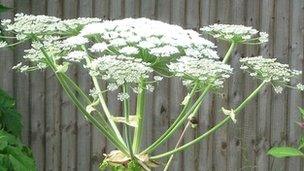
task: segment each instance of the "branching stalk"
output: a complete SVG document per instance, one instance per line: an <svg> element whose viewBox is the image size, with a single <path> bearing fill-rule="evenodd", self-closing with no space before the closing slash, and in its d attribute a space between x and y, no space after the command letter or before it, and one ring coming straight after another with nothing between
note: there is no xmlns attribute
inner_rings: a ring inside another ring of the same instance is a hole
<svg viewBox="0 0 304 171"><path fill-rule="evenodd" d="M233 42L232 42L224 58L223 59L223 63L228 63L229 60L232 55L231 55L235 47L235 43ZM166 165L165 170L168 169L169 166L174 156L175 155L171 155L169 160L168 161ZM183 132L187 132L186 131L188 128L190 124L190 122L189 120L185 127ZM179 139L182 140L184 135L185 134L181 134ZM176 149L179 145L179 141L176 145ZM191 117L195 115L197 113L193 113L192 116L189 117ZM198 109L201 106L197 106Z"/></svg>
<svg viewBox="0 0 304 171"><path fill-rule="evenodd" d="M181 151L187 148L196 143L200 142L200 141L216 131L217 130L219 129L231 120L230 116L227 116L227 117L215 126L209 130L205 133L193 140L175 149L159 155L153 156L152 155L151 159L157 159L169 156L176 153ZM244 109L244 108L259 92L262 88L262 87L266 85L267 83L268 82L264 81L244 100L234 111L234 113L237 115L240 111Z"/></svg>

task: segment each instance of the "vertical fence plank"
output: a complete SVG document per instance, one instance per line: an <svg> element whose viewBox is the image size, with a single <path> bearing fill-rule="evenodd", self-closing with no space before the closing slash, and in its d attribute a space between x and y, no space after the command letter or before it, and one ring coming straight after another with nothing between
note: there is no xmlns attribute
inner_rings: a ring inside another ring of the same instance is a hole
<svg viewBox="0 0 304 171"><path fill-rule="evenodd" d="M0 51L1 56L0 59L0 88L5 90L6 91L12 96L14 95L14 72L11 68L13 67L14 63L14 53L13 49L9 48L2 48ZM14 14L14 12L13 10L9 10L9 11L2 13L1 13L0 17L3 18L12 18ZM0 2L6 6L9 7L14 7L14 1L12 0L1 0Z"/></svg>
<svg viewBox="0 0 304 171"><path fill-rule="evenodd" d="M242 157L241 150L242 152L241 143L244 139L241 139L242 134L243 116L244 113L240 113L237 118L237 124L228 124L228 133L227 166L227 170L231 171L238 170L242 168ZM244 54L243 46L238 45L233 53L231 57L230 64L234 69L234 74L229 82L229 108L235 108L241 103L244 98L244 83L243 72L239 69L240 65L239 61L242 56L243 58ZM235 24L245 24L246 15L245 10L246 12L246 5L245 1L241 0L233 0L232 5L232 12L231 16L233 20L232 23Z"/></svg>
<svg viewBox="0 0 304 171"><path fill-rule="evenodd" d="M227 170L227 148L228 144L227 140L227 132L226 130L227 126L226 126L220 130L217 131L214 135L214 149L213 162L214 170ZM228 102L228 91L227 87L228 87L227 82L225 83L225 87L223 90L220 95L216 95L215 101L214 112L213 114L215 118L215 124L221 121L224 117L224 116L221 111L221 107L226 107ZM217 1L217 7L218 13L217 22L222 23L229 23L230 7L230 0L224 0L222 1ZM227 44L221 43L219 41L218 46L218 52L221 57L223 57L228 49Z"/></svg>
<svg viewBox="0 0 304 171"><path fill-rule="evenodd" d="M91 124L84 118L82 113L78 110L77 115L77 170L90 170L91 150ZM89 94L89 91L91 87L91 82L90 77L87 71L87 70L82 67L78 67L78 84L86 94ZM81 17L92 17L93 15L93 1L91 0L82 1L80 0L79 3L78 12L78 16Z"/></svg>
<svg viewBox="0 0 304 171"><path fill-rule="evenodd" d="M61 170L76 170L77 168L77 131L76 108L70 101L66 95L63 91L61 110L62 110L62 115L61 120L62 124L61 131L62 131L61 136ZM67 19L68 18L76 18L77 16L78 1L76 0L64 0L63 3L63 18ZM75 67L74 66L69 69L68 73L71 78L75 81L77 81L77 71Z"/></svg>
<svg viewBox="0 0 304 171"><path fill-rule="evenodd" d="M186 10L185 25L186 28L197 30L199 27L199 4L199 0L187 0L185 6ZM196 151L198 150L198 146L197 145L191 146L193 147L188 148L188 150L183 152L183 169L190 170L195 170L195 162L197 156L198 158L198 154ZM190 127L189 129L188 127L188 131L185 136L184 141L187 142L193 140L195 137L197 130Z"/></svg>
<svg viewBox="0 0 304 171"><path fill-rule="evenodd" d="M274 32L275 36L274 47L274 55L278 60L280 62L284 63L288 63L289 37L289 1L281 0L277 0L275 4L275 28ZM287 114L286 116L287 108L287 93L285 89L281 94L273 93L272 100L271 126L271 131L272 129L271 135L272 145L286 145L286 120ZM273 170L285 170L285 160L281 159L275 159L273 165Z"/></svg>
<svg viewBox="0 0 304 171"><path fill-rule="evenodd" d="M105 153L107 142L104 136L94 127L92 127L91 134L92 139L91 140L91 171L95 171L98 170L98 166L101 161L102 161L103 157L103 153ZM95 17L101 18L103 19L107 19L108 17L108 0L94 0L93 11L94 18Z"/></svg>
<svg viewBox="0 0 304 171"><path fill-rule="evenodd" d="M258 103L257 124L257 140L258 152L256 157L257 171L262 171L270 169L269 164L269 158L266 154L270 144L270 128L271 122L270 118L271 108L271 98L272 90L270 87L266 87L262 89L259 95ZM261 45L261 55L268 58L273 56L273 43L274 35L273 31L274 19L273 15L274 13L274 0L261 0L260 30L269 33L269 42L265 44Z"/></svg>
<svg viewBox="0 0 304 171"><path fill-rule="evenodd" d="M16 72L16 82L15 89L16 103L17 109L22 115L22 121L23 125L22 134L22 140L26 145L30 145L30 136L29 138L30 130L30 122L31 118L30 111L30 107L29 96L30 98L29 91L29 74L27 74L14 71L15 72ZM23 12L25 13L29 13L30 7L30 2L29 0L25 0L23 1L16 1L14 5L15 9L15 13ZM15 53L16 61L18 62L22 61L23 51L24 49L28 48L28 45L20 45L15 47Z"/></svg>
<svg viewBox="0 0 304 171"><path fill-rule="evenodd" d="M195 169L198 170L203 171L212 170L212 136L210 136L197 145L197 149L198 157L195 162ZM198 115L199 117L198 133L201 134L209 129L212 123L212 114L211 116L212 108L212 101L213 103L212 96L213 98L212 93L209 93L203 103ZM212 3L210 0L201 0L200 3L200 18L199 16L200 23L200 27L202 27L206 26L210 24L210 15ZM209 37L205 34L202 36L206 38Z"/></svg>
<svg viewBox="0 0 304 171"><path fill-rule="evenodd" d="M248 104L244 110L244 118L242 130L243 130L242 141L242 169L246 169L250 170L255 168L255 162L256 132L256 128L257 102L257 98L255 98ZM247 20L246 18L247 25L259 30L259 1L248 1L247 4ZM257 84L257 81L252 77L247 74L245 74L245 84L244 86L246 97L250 95L252 91L256 88ZM258 54L258 46L246 46L246 56L250 57L259 55Z"/></svg>
<svg viewBox="0 0 304 171"><path fill-rule="evenodd" d="M184 97L183 86L181 80L177 78L173 78L170 80L169 95L169 107L170 119L169 124L173 123L177 117L180 112L181 108L181 103ZM176 24L183 27L185 22L185 0L178 0L176 1L172 1L171 4L171 20L172 24ZM180 154L176 154L174 159L172 161L171 166L171 170L181 170L182 162L182 155ZM181 131L176 133L176 135L171 138L168 144L168 149L174 149L179 138Z"/></svg>
<svg viewBox="0 0 304 171"><path fill-rule="evenodd" d="M169 81L166 77L165 79L155 86L153 107L154 107L153 129L154 129L153 133L153 138L157 139L157 138L161 136L164 131L168 128L169 118L169 102L168 97L169 91L168 89L169 85ZM163 0L161 1L156 1L156 17L157 19L167 23L171 22L170 21L170 1L168 0ZM168 140L167 142L160 146L156 151L158 153L162 152L167 150Z"/></svg>
<svg viewBox="0 0 304 171"><path fill-rule="evenodd" d="M37 167L38 170L44 170L45 168L45 72L43 71L37 71L30 74L30 85L31 91L30 89L31 103L31 145L35 159L36 159ZM46 1L44 0L32 0L31 2L32 10L32 14L45 14L46 12L45 8L46 6Z"/></svg>
<svg viewBox="0 0 304 171"><path fill-rule="evenodd" d="M144 147L146 147L152 144L153 141L156 140L154 136L153 138L154 133L153 122L154 114L154 110L153 101L154 103L153 93L149 92L147 92L146 95L146 103L144 117L144 121L145 127L143 131L144 133L143 137L143 141ZM141 0L140 3L140 15L141 17L152 18L152 19L155 18L155 0L145 1L146 0Z"/></svg>
<svg viewBox="0 0 304 171"><path fill-rule="evenodd" d="M50 171L60 171L60 160L61 162L60 147L61 143L60 136L61 111L60 109L61 95L60 97L61 90L60 86L56 78L54 73L51 71L46 71L46 100L45 109L46 107L45 114L46 119L45 126L46 141L45 150L46 153L45 158L45 170ZM61 17L62 15L61 3L60 0L47 0L47 14L53 16Z"/></svg>
<svg viewBox="0 0 304 171"><path fill-rule="evenodd" d="M300 70L303 68L303 43L304 31L303 33L304 25L304 1L298 0L293 0L291 3L290 14L291 18L290 25L290 42L291 51L289 61L292 68ZM302 107L302 100L303 94L302 94L295 90L291 90L289 96L289 112L288 117L289 115L288 124L288 146L292 146L297 147L299 139L299 135L301 135L301 128L295 123L300 120L298 106ZM300 171L301 169L301 158L290 158L287 166L287 170ZM293 85L302 80L301 79L296 79L292 80Z"/></svg>

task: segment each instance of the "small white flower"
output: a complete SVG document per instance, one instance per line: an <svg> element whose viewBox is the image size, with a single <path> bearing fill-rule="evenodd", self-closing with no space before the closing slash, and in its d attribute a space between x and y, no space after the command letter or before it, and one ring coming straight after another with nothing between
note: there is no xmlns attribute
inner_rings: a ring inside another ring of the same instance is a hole
<svg viewBox="0 0 304 171"><path fill-rule="evenodd" d="M109 83L107 87L108 90L113 91L118 89L118 88L117 84L113 83Z"/></svg>
<svg viewBox="0 0 304 171"><path fill-rule="evenodd" d="M148 85L147 83L146 88L149 92L153 92L155 88L154 87L153 85L149 84Z"/></svg>
<svg viewBox="0 0 304 171"><path fill-rule="evenodd" d="M87 54L85 52L81 51L73 51L71 52L66 56L63 58L66 59L68 61L75 62L79 62L87 57Z"/></svg>
<svg viewBox="0 0 304 171"><path fill-rule="evenodd" d="M168 46L159 47L151 49L150 53L156 56L163 56L168 57L166 56L171 56L171 55L179 53L179 51L176 47L172 46L170 46L166 45Z"/></svg>
<svg viewBox="0 0 304 171"><path fill-rule="evenodd" d="M127 47L123 47L123 48L119 50L119 52L124 54L127 55L134 55L139 53L139 52L138 48L129 46L125 46Z"/></svg>
<svg viewBox="0 0 304 171"><path fill-rule="evenodd" d="M19 63L11 68L14 70L17 69L20 69L22 65L22 62Z"/></svg>
<svg viewBox="0 0 304 171"><path fill-rule="evenodd" d="M63 41L63 46L67 46L67 47L71 46L72 47L82 45L86 45L84 44L88 43L88 39L81 36L72 36L74 37L70 37Z"/></svg>
<svg viewBox="0 0 304 171"><path fill-rule="evenodd" d="M119 101L123 101L129 98L130 97L129 94L125 93L118 93L117 98Z"/></svg>
<svg viewBox="0 0 304 171"><path fill-rule="evenodd" d="M277 87L274 87L274 91L279 94L281 94L283 90L283 87L279 86L275 86Z"/></svg>
<svg viewBox="0 0 304 171"><path fill-rule="evenodd" d="M163 77L159 76L154 76L154 80L157 81L162 81L163 79Z"/></svg>
<svg viewBox="0 0 304 171"><path fill-rule="evenodd" d="M102 42L104 43L95 43L89 50L92 52L100 52L101 53L105 51L105 49L106 51L108 47L106 43Z"/></svg>
<svg viewBox="0 0 304 171"><path fill-rule="evenodd" d="M4 41L0 41L0 48L2 48L8 45L7 44L5 41Z"/></svg>
<svg viewBox="0 0 304 171"><path fill-rule="evenodd" d="M304 85L300 83L298 84L297 85L297 89L301 91L304 91Z"/></svg>

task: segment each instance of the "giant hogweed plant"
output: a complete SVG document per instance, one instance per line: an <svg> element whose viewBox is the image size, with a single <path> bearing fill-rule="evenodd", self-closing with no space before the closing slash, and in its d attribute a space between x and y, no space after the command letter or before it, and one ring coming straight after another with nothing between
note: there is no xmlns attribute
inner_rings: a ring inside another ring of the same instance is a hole
<svg viewBox="0 0 304 171"><path fill-rule="evenodd" d="M21 14L17 14L13 20L2 20L1 24L4 28L5 39L16 39L15 43L9 45L4 42L0 43L2 47L13 46L25 42L31 42L31 48L27 49L23 57L27 64L20 63L12 68L24 72L28 72L47 69L53 71L70 100L82 113L85 119L93 125L114 145L116 149L108 153L100 166L101 170L108 167L114 170L149 170L160 165L158 159L170 157L164 169L169 168L173 155L204 139L226 124L231 121L236 122L236 115L241 112L248 103L256 97L261 89L266 86L273 86L277 93L282 92L283 88L293 86L288 84L291 78L298 76L302 72L289 69L288 65L277 62L274 58L248 57L240 59L241 68L252 76L260 80L259 86L238 106L227 109L222 108L221 113L228 116L213 127L191 141L181 145L179 141L174 149L155 156L153 152L164 143L187 122L183 132L189 127L192 119L196 115L207 94L220 92L223 86L224 81L233 74L233 70L229 64L232 52L238 44L258 45L268 41L268 34L256 30L252 28L239 25L229 25L217 24L202 28L201 31L221 40L228 42L230 46L223 60L218 56L213 43L205 39L196 31L183 29L182 27L144 18L135 19L131 18L111 21L102 21L96 18L85 18L62 20L55 17L41 15L37 16ZM165 77L178 77L188 89L184 99L180 102L181 111L175 120L162 135L146 148L142 147L142 137L144 126L146 95L153 92L155 87ZM66 72L74 65L78 65L88 72L93 83L90 93L86 93ZM123 111L121 115L110 111L104 96L106 92L118 90L117 100L121 101ZM136 113L130 113L130 93L136 93ZM118 129L118 124L122 124L124 128L122 132ZM107 81L106 87L100 84L101 80ZM303 89L303 85L299 84L298 88ZM179 138L182 139L184 134Z"/></svg>

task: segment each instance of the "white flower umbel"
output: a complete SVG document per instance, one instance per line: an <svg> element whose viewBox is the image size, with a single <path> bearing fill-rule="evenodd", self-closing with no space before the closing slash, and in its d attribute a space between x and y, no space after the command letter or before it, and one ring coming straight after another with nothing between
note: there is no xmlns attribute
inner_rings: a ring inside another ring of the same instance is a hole
<svg viewBox="0 0 304 171"><path fill-rule="evenodd" d="M90 65L89 65L85 67L89 69L91 75L98 76L105 80L107 80L112 83L115 83L116 86L120 86L121 85L125 83L131 84L132 83L138 83L141 77L142 78L148 78L150 73L154 71L149 67L147 63L143 62L141 59L137 59L120 55L119 56L113 55L107 55L105 56L99 57L93 60ZM113 90L113 85L109 86L108 87L109 90Z"/></svg>
<svg viewBox="0 0 304 171"><path fill-rule="evenodd" d="M201 59L189 57L184 56L186 57L181 57L178 61L170 64L168 66L171 72L175 73L176 76L181 77L185 80L187 81L182 82L188 86L191 85L195 82L199 83L199 87L204 87L208 85L212 85L212 88L216 89L222 87L225 79L230 77L231 74L233 69L230 66L223 63L219 61L215 61L211 59L201 58Z"/></svg>
<svg viewBox="0 0 304 171"><path fill-rule="evenodd" d="M253 44L265 43L268 42L268 34L264 32L260 32L253 28L241 25L218 24L217 24L207 26L200 29L200 30L209 34L215 38L224 40L236 43Z"/></svg>
<svg viewBox="0 0 304 171"><path fill-rule="evenodd" d="M152 57L158 58L175 56L173 57L179 57L184 55L187 50L193 57L200 58L218 58L214 49L215 45L211 42L201 37L200 34L192 30L186 30L179 26L175 25L171 25L160 21L152 20L145 18L134 19L130 18L126 18L126 19L110 21L105 21L101 23L95 23L86 25L81 31L80 36L86 37L90 39L95 43L106 42L108 48L117 53L127 56L133 56L143 51ZM144 61L153 63L155 61L148 60ZM144 58L143 55L138 55L139 58Z"/></svg>
<svg viewBox="0 0 304 171"><path fill-rule="evenodd" d="M83 60L87 57L87 53L86 53L82 51L74 51L70 52L67 56L62 57L68 61L73 62L79 62Z"/></svg>
<svg viewBox="0 0 304 171"><path fill-rule="evenodd" d="M256 57L247 57L240 60L241 64L241 69L242 69L250 73L250 76L256 77L259 79L267 81L272 83L277 93L281 93L282 92L284 87L289 84L291 78L301 75L301 71L289 69L289 65L276 62L276 58L263 58L262 56L258 56Z"/></svg>
<svg viewBox="0 0 304 171"><path fill-rule="evenodd" d="M58 35L63 35L68 34L66 35L77 34L83 26L87 24L101 21L101 19L95 18L82 18L74 19L62 20L56 17L43 15L29 15L21 13L15 14L14 22L11 22L11 20L1 20L1 24L7 32L11 32L15 33L18 40L21 40L27 38L31 38L33 34L35 36Z"/></svg>

